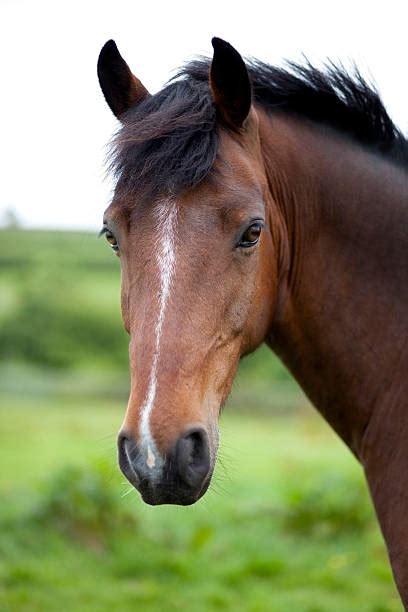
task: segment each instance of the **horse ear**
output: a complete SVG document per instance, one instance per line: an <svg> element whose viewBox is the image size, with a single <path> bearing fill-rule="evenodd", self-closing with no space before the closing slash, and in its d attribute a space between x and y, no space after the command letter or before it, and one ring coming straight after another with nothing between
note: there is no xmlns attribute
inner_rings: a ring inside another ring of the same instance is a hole
<svg viewBox="0 0 408 612"><path fill-rule="evenodd" d="M114 114L118 118L131 107L150 95L141 82L133 75L128 66L120 54L114 40L110 40L103 46L98 59L97 70L99 83L107 103Z"/></svg>
<svg viewBox="0 0 408 612"><path fill-rule="evenodd" d="M210 86L215 103L219 113L228 126L237 129L241 128L250 111L252 96L252 90L248 72L245 64L240 54L227 42L219 38L213 37L212 42L214 53L210 71Z"/></svg>

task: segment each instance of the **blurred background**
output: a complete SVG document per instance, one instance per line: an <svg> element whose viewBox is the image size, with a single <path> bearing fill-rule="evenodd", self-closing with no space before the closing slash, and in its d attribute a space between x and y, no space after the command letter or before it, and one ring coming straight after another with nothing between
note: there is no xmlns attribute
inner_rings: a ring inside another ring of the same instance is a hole
<svg viewBox="0 0 408 612"><path fill-rule="evenodd" d="M113 37L132 69L152 92L159 89L179 65L196 54L209 54L213 34L227 39L244 54L282 65L283 58L300 59L302 52L318 64L328 57L348 63L353 59L376 83L391 115L403 130L407 131L406 2L371 3L286 2L284 6L255 0L249 5L208 1L201 5L182 2L142 5L132 2L60 2L0 0L0 39L2 86L0 168L0 610L54 611L57 603L64 610L144 610L357 611L383 612L401 610L360 468L355 459L311 407L290 375L265 347L243 361L230 399L221 419L221 454L211 491L191 508L144 506L116 467L116 434L123 418L128 392L127 337L121 326L119 302L120 273L118 260L97 236L113 185L104 176L105 145L117 126L98 89L95 67L99 50L106 40Z"/></svg>

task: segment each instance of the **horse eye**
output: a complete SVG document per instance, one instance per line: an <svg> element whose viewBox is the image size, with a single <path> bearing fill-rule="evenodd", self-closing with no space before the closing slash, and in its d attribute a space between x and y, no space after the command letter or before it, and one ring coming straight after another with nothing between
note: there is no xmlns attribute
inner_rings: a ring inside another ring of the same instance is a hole
<svg viewBox="0 0 408 612"><path fill-rule="evenodd" d="M106 229L105 235L106 239L110 245L112 249L116 252L119 250L119 246L117 241L115 237L111 231L107 230Z"/></svg>
<svg viewBox="0 0 408 612"><path fill-rule="evenodd" d="M243 247L245 248L253 246L258 242L263 226L262 222L255 222L248 227L242 235L238 245L239 247Z"/></svg>

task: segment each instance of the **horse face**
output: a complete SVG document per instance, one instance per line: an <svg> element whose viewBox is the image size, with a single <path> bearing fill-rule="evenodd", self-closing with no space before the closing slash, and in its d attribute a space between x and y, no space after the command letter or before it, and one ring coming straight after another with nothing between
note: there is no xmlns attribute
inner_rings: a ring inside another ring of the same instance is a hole
<svg viewBox="0 0 408 612"><path fill-rule="evenodd" d="M209 484L214 466L218 444L217 423L220 409L227 397L241 356L261 344L270 325L276 275L273 265L273 246L265 206L265 183L261 168L251 148L256 139L247 129L246 135L235 138L225 133L221 140L220 155L211 178L189 193L177 198L165 198L140 206L131 206L118 195L105 213L104 225L108 230L108 238L120 255L122 270L122 313L125 326L130 335L131 392L126 415L119 437L119 459L122 470L148 503L193 503L204 493Z"/></svg>
<svg viewBox="0 0 408 612"><path fill-rule="evenodd" d="M119 460L122 471L148 503L192 504L208 489L214 467L218 443L218 416L230 390L240 357L256 348L263 340L271 324L277 277L270 218L266 214L271 210L258 133L257 115L251 107L251 90L245 65L238 53L226 43L215 39L209 81L212 103L207 91L205 120L198 122L198 129L211 123L218 136L216 159L207 176L188 189L177 190L178 196L147 197L136 181L119 180L113 201L105 214L104 224L108 240L121 257L122 273L122 313L125 326L130 335L131 391L126 415L119 437ZM149 104L149 95L121 58L114 43L108 43L101 54L97 71L105 97L113 112L127 124L129 107ZM167 115L156 109L157 102L153 101L153 119L142 112L143 127L139 135L129 132L130 139L146 138L146 129L153 138L149 147L138 151L139 169L125 167L124 178L142 175L146 168L157 175L154 163L143 154L175 141L168 138ZM169 126L180 125L181 137L190 124L179 120L180 112L170 97L169 113L173 113ZM196 159L204 141L200 141L196 149L186 140L186 150ZM195 97L198 85L189 91L200 114L203 105ZM166 166L162 165L163 176L154 176L160 187L165 183ZM167 156L168 162L177 170L173 157ZM164 135L161 141L156 140L161 128Z"/></svg>

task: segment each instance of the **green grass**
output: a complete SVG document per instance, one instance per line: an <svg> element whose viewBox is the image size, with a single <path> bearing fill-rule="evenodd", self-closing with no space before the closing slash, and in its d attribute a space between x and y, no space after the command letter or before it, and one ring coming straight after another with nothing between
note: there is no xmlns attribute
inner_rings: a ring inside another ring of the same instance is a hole
<svg viewBox="0 0 408 612"><path fill-rule="evenodd" d="M75 611L194 610L275 611L388 612L402 610L393 585L383 545L358 464L318 416L305 409L289 417L266 417L235 416L227 409L222 421L221 458L211 490L197 505L186 508L167 506L152 508L143 504L117 471L115 455L115 435L123 415L123 405L112 402L40 399L21 401L5 396L1 397L0 474L0 610L9 611Z"/></svg>
<svg viewBox="0 0 408 612"><path fill-rule="evenodd" d="M127 337L122 328L119 305L120 264L101 239L87 233L6 230L1 230L0 289L0 610L9 612L160 611L164 610L278 612L393 612L402 609L395 591L383 544L358 464L321 419L307 407L303 396L287 372L265 347L243 361L222 424L221 453L213 484L206 497L193 507L147 507L116 468L116 434L122 420L128 391Z"/></svg>

